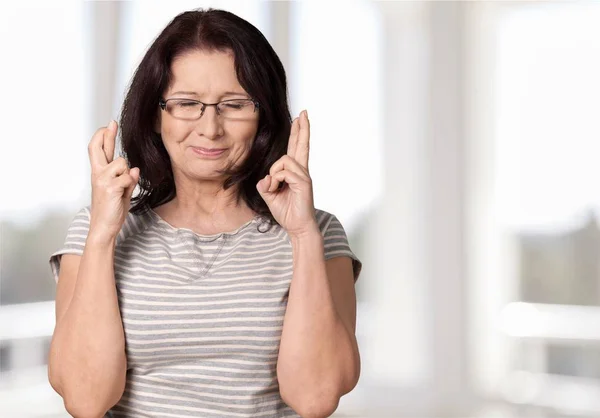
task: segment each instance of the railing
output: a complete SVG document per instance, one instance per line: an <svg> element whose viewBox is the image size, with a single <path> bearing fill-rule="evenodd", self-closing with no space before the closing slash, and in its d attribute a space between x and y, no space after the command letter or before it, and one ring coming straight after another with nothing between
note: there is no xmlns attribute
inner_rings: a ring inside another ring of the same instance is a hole
<svg viewBox="0 0 600 418"><path fill-rule="evenodd" d="M61 397L56 394L48 382L46 361L49 344L55 325L54 301L29 303L0 306L0 345L5 356L2 360L7 363L2 365L3 371L0 380L0 416L5 417L70 417L65 410Z"/></svg>
<svg viewBox="0 0 600 418"><path fill-rule="evenodd" d="M550 374L547 369L547 350L549 345L596 346L600 348L600 307L588 306L544 304L516 302L507 305L501 313L499 327L506 335L515 339L517 344L517 359L521 364L522 370L513 370L507 377L502 389L505 399L514 404L529 405L553 409L561 413L600 417L600 379Z"/></svg>
<svg viewBox="0 0 600 418"><path fill-rule="evenodd" d="M600 416L600 380L596 379L550 374L546 368L547 349L549 344L600 346L600 307L525 303L516 302L507 305L500 315L499 328L508 336L515 339L522 368L509 373L502 387L502 393L505 399L513 404L550 408L564 413ZM10 370L3 373L0 383L0 416L13 416L16 410L23 416L67 416L60 397L54 392L48 383L44 359L47 354L48 344L55 326L54 301L0 306L0 347L9 350Z"/></svg>

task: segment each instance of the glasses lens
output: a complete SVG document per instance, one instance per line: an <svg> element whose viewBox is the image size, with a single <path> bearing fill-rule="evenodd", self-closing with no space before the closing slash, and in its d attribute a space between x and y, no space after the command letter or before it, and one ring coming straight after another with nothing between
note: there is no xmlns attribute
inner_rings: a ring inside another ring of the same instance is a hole
<svg viewBox="0 0 600 418"><path fill-rule="evenodd" d="M173 117L181 119L196 119L200 117L202 112L202 104L198 102L182 99L180 100L169 100L167 103L167 110Z"/></svg>
<svg viewBox="0 0 600 418"><path fill-rule="evenodd" d="M238 100L228 100L224 101L219 104L219 111L222 116L228 118L242 119L252 117L255 109L254 104L251 100L245 99L240 99Z"/></svg>

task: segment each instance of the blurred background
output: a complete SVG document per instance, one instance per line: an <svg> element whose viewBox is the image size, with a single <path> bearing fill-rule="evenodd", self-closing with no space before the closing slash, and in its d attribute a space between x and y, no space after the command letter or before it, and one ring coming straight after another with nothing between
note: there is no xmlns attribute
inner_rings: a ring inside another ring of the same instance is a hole
<svg viewBox="0 0 600 418"><path fill-rule="evenodd" d="M62 245L70 219L92 199L87 145L94 131L118 116L127 84L149 44L177 13L197 7L225 8L254 23L272 43L287 69L292 114L308 109L311 120L311 165L316 207L335 213L347 230L352 248L365 264L358 286L358 335L363 369L357 389L343 397L335 417L600 417L600 246L599 213L600 145L600 2L387 2L355 1L249 1L3 2L0 6L0 36L2 84L0 158L0 417L67 417L62 401L47 382L47 354L54 325L55 284L47 260Z"/></svg>

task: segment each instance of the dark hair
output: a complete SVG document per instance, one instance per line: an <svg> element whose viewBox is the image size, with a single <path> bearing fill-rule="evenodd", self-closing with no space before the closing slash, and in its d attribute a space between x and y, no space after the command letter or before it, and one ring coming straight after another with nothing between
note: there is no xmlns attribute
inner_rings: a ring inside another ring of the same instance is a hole
<svg viewBox="0 0 600 418"><path fill-rule="evenodd" d="M172 80L171 65L175 58L193 50L233 52L235 70L239 83L250 96L258 102L259 120L257 133L245 161L236 168L229 167L224 171L228 176L224 184L225 189L239 185L236 201L243 199L253 211L269 220L270 225L277 223L256 188L256 183L268 173L271 165L286 153L291 127L291 119L288 105L286 75L281 61L263 34L252 24L230 12L210 8L206 10L197 9L180 13L167 25L151 45L137 68L129 86L122 108L120 120L122 153L132 167L140 167L139 185L141 192L133 198L130 213L141 213L174 199L176 192L170 159L160 134L155 132L159 101Z"/></svg>

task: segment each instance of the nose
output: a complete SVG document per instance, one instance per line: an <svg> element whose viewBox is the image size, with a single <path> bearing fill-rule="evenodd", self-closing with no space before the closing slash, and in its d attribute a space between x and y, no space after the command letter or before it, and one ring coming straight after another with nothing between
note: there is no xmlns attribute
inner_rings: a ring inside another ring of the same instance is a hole
<svg viewBox="0 0 600 418"><path fill-rule="evenodd" d="M217 139L223 135L223 128L215 106L206 106L202 115L197 122L196 129L197 133L211 140Z"/></svg>

